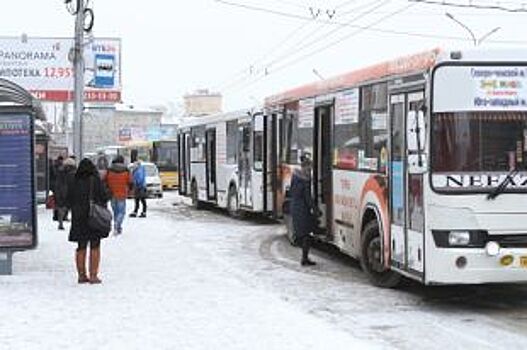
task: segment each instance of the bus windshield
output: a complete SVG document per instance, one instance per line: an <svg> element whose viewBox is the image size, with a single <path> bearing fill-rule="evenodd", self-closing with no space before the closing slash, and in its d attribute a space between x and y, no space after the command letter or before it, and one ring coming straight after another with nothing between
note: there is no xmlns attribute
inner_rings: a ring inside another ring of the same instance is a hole
<svg viewBox="0 0 527 350"><path fill-rule="evenodd" d="M432 151L432 171L437 172L506 172L516 169L521 171L526 170L525 158L527 154L527 112L464 112L462 113L439 113L434 115L432 125L433 138Z"/></svg>
<svg viewBox="0 0 527 350"><path fill-rule="evenodd" d="M177 170L178 157L178 153L177 142L161 142L154 145L154 162L158 167L162 171L173 170Z"/></svg>

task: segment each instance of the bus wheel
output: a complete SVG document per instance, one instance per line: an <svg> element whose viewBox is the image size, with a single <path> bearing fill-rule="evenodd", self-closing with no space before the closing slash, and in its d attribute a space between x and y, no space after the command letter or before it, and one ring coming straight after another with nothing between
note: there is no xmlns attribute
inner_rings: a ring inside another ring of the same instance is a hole
<svg viewBox="0 0 527 350"><path fill-rule="evenodd" d="M401 276L396 272L386 269L382 262L381 239L378 223L375 220L368 223L365 227L362 235L361 254L360 262L363 269L372 283L377 286L385 288L393 288L400 282Z"/></svg>
<svg viewBox="0 0 527 350"><path fill-rule="evenodd" d="M201 204L199 200L199 197L198 190L196 182L193 182L191 190L192 205L194 209L198 210L201 209Z"/></svg>
<svg viewBox="0 0 527 350"><path fill-rule="evenodd" d="M227 205L227 210L230 216L234 218L240 218L241 216L241 212L239 208L238 197L237 191L236 190L234 186L233 186L229 189Z"/></svg>

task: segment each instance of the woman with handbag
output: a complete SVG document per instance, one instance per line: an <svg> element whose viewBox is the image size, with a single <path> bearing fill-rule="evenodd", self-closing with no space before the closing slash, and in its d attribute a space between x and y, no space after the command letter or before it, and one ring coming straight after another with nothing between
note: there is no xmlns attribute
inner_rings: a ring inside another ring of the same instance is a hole
<svg viewBox="0 0 527 350"><path fill-rule="evenodd" d="M98 274L100 259L100 243L101 239L108 237L111 227L111 212L109 228L104 225L97 225L98 217L94 217L94 213L98 213L108 211L106 207L110 198L109 193L101 180L97 169L90 159L83 159L80 163L77 171L75 175L75 180L73 184L68 190L68 204L72 211L72 223L68 241L77 242L78 246L76 252L76 264L78 275L78 283L86 283L97 284L101 283ZM88 244L90 246L89 267L89 277L86 272L86 261Z"/></svg>

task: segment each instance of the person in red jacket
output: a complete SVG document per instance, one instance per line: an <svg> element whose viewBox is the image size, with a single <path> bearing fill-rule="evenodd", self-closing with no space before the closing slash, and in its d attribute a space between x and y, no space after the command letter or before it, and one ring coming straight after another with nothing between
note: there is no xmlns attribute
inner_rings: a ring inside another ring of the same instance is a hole
<svg viewBox="0 0 527 350"><path fill-rule="evenodd" d="M126 201L129 188L132 182L132 177L124 162L124 158L121 156L117 156L113 161L111 166L108 170L106 177L106 182L111 193L112 198L111 201L112 208L114 215L114 234L118 235L122 233L122 226L126 213Z"/></svg>

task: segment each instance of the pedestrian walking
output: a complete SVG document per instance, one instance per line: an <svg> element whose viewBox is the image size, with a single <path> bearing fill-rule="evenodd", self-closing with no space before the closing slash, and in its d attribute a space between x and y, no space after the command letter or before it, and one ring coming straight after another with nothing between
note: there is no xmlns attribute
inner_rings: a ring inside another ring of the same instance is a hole
<svg viewBox="0 0 527 350"><path fill-rule="evenodd" d="M107 173L109 166L109 162L106 156L105 155L101 155L97 160L97 162L96 166L98 170L100 178L104 181L105 181Z"/></svg>
<svg viewBox="0 0 527 350"><path fill-rule="evenodd" d="M129 189L132 184L132 177L124 162L124 157L119 155L112 161L112 165L108 170L106 177L106 182L111 194L111 203L114 219L114 235L118 235L122 233L122 226L126 213L126 201Z"/></svg>
<svg viewBox="0 0 527 350"><path fill-rule="evenodd" d="M55 195L56 190L55 186L57 179L57 174L59 170L63 165L63 160L64 160L62 156L58 156L55 160L51 162L49 172L49 177L50 190L53 194L54 197ZM55 203L55 207L53 209L53 221L58 221L58 210L56 205Z"/></svg>
<svg viewBox="0 0 527 350"><path fill-rule="evenodd" d="M130 214L130 217L137 217L139 210L140 203L142 206L142 211L139 217L146 218L147 209L146 196L147 198L146 177L146 171L145 167L142 163L141 160L137 160L135 165L133 169L133 179L134 193L135 205L133 213Z"/></svg>
<svg viewBox="0 0 527 350"><path fill-rule="evenodd" d="M88 223L90 214L91 202L100 205L106 206L110 196L105 185L101 180L97 169L90 159L83 159L80 163L72 186L68 190L68 203L72 211L72 223L69 236L69 241L78 243L76 254L76 264L78 275L78 282L95 284L102 283L98 276L100 260L100 247L101 239L108 237L109 232L98 232L90 228ZM89 277L86 272L86 261L88 244L90 249L89 264Z"/></svg>
<svg viewBox="0 0 527 350"><path fill-rule="evenodd" d="M76 169L74 160L68 157L63 163L56 171L55 180L54 190L55 198L55 204L57 212L57 219L59 223L58 230L64 230L63 222L67 219L69 209L67 201L68 188L73 185Z"/></svg>
<svg viewBox="0 0 527 350"><path fill-rule="evenodd" d="M311 181L312 161L308 155L301 156L301 169L295 171L292 178L290 191L291 199L291 213L296 244L302 247L302 251L301 266L308 266L316 265L317 264L309 259L309 253L312 243L312 234L316 227L316 218L318 211L314 204L311 191L312 179Z"/></svg>

